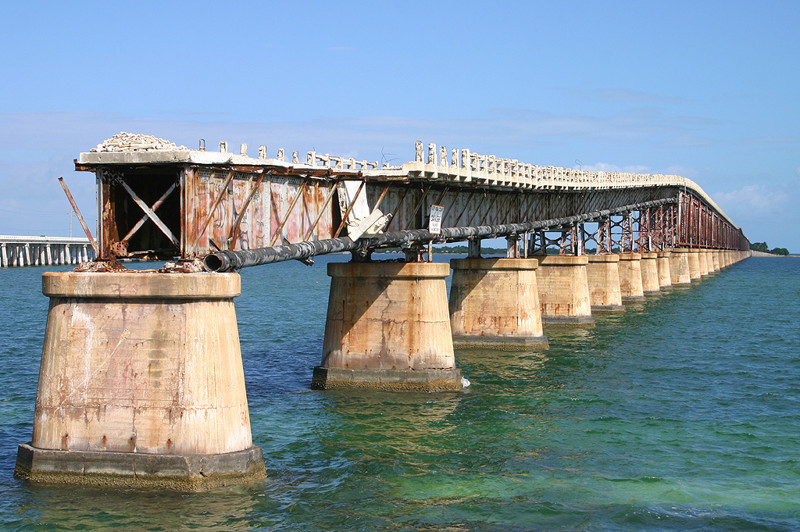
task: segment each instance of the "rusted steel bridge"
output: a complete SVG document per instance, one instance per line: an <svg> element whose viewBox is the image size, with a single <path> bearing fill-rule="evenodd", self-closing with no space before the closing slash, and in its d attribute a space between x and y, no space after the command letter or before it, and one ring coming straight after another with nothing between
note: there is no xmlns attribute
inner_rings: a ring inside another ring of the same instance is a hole
<svg viewBox="0 0 800 532"><path fill-rule="evenodd" d="M533 256L554 245L563 254L584 254L587 244L598 253L617 251L652 251L675 247L745 250L749 244L743 233L696 183L680 176L598 172L536 165L429 144L426 151L417 141L415 160L397 167L310 152L301 161L297 152L286 158L283 148L270 158L262 145L256 157L248 156L245 144L233 155L222 142L218 152L180 148L152 150L146 145L117 149L113 146L81 154L75 169L96 173L99 208L99 259L131 258L180 259L178 268L190 268L192 259L204 259L207 269L222 271L287 259L307 259L316 254L350 250L364 261L375 248L400 246L413 256L428 242L473 241L493 237L509 237L510 256ZM430 214L438 208L442 231L429 232Z"/></svg>
<svg viewBox="0 0 800 532"><path fill-rule="evenodd" d="M747 238L695 182L676 176L592 172L543 166L416 143L415 160L397 167L315 153L269 156L264 145L250 158L244 145L233 155L223 142L218 152L191 150L151 137L122 134L79 156L75 169L93 172L97 180L99 217L96 241L78 213L96 256L70 272L48 272L43 275L43 291L50 299L31 442L19 446L15 475L32 481L121 486L150 486L191 491L263 478L266 474L261 448L253 445L234 302L241 290L238 268L294 259L312 263L314 255L351 251L352 261L327 264L331 282L321 364L313 369L312 388L375 388L398 391L458 391L469 384L456 366L455 348L530 351L549 347L543 326L594 326L594 312L625 312L625 305L679 287L687 287L749 256ZM469 241L469 256L445 263L431 261L432 242ZM506 257L481 257L481 239L506 237ZM166 259L164 267L145 271L125 270L120 259ZM390 246L403 250L406 260L373 260L372 251ZM445 280L453 271L449 296Z"/></svg>

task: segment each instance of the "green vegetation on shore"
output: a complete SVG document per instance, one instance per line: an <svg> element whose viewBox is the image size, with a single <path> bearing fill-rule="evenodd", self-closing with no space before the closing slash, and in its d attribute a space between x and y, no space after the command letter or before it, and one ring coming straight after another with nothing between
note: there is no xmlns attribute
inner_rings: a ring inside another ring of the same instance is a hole
<svg viewBox="0 0 800 532"><path fill-rule="evenodd" d="M769 248L766 242L756 242L750 244L750 250L785 256L789 255L789 251L785 248L777 248L769 249Z"/></svg>

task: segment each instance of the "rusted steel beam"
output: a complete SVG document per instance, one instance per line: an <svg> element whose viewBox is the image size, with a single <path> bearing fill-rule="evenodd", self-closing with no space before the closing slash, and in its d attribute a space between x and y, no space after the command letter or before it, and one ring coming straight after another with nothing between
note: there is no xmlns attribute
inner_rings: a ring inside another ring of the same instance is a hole
<svg viewBox="0 0 800 532"><path fill-rule="evenodd" d="M90 231L74 199L63 178L64 177L59 177L58 179L77 217L79 222L85 233L95 253L95 256L99 256L97 244L92 236Z"/></svg>
<svg viewBox="0 0 800 532"><path fill-rule="evenodd" d="M326 208L333 196L336 191L336 189L339 181L335 181L331 186L330 190L327 195L316 217L309 230L305 235L303 240L307 240L311 237L319 222Z"/></svg>
<svg viewBox="0 0 800 532"><path fill-rule="evenodd" d="M365 250L380 247L407 245L425 243L433 241L461 241L469 239L511 235L563 227L582 222L595 220L610 216L619 212L630 212L639 208L673 202L675 198L667 198L642 204L630 205L613 210L595 211L588 213L561 218L533 222L465 227L442 228L441 235L433 235L426 229L404 230L360 239L354 242L348 237L302 242L271 247L236 251L217 251L207 256L203 261L207 270L220 272L237 270L242 268L290 260L302 260L318 255L346 251Z"/></svg>
<svg viewBox="0 0 800 532"><path fill-rule="evenodd" d="M387 184L380 195L373 207L373 210L378 209L381 204L391 185L392 184Z"/></svg>
<svg viewBox="0 0 800 532"><path fill-rule="evenodd" d="M231 229L231 234L229 238L230 245L235 247L241 223L245 215L250 203L256 192L258 192L260 185L266 175L263 171L256 180L252 188L240 209Z"/></svg>
<svg viewBox="0 0 800 532"><path fill-rule="evenodd" d="M340 224L334 234L332 238L337 238L340 234L343 228L347 224L347 219L356 203L360 194L365 187L367 181L362 180L357 191L355 195L348 206L343 216Z"/></svg>
<svg viewBox="0 0 800 532"><path fill-rule="evenodd" d="M391 226L396 218L396 216L402 206L404 202L406 197L410 191L412 187L404 187L403 193L398 202L395 208L392 213L388 223L385 229L387 231Z"/></svg>
<svg viewBox="0 0 800 532"><path fill-rule="evenodd" d="M309 178L306 178L301 185L301 186L288 208L284 216L277 229L277 231L271 240L270 246L274 245L274 244L280 236L283 229L289 217L297 202L302 195L304 190L309 182Z"/></svg>
<svg viewBox="0 0 800 532"><path fill-rule="evenodd" d="M213 216L215 211L226 191L235 174L234 170L230 170L219 193L212 204L212 206L200 227L190 248L194 248L201 237L204 233Z"/></svg>

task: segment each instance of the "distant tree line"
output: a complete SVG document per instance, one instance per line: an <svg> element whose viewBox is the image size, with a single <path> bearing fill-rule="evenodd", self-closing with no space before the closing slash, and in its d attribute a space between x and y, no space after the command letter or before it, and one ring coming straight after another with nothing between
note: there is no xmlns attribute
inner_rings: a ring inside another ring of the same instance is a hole
<svg viewBox="0 0 800 532"><path fill-rule="evenodd" d="M756 243L751 243L750 248L751 250L773 254L778 255L782 255L784 256L789 255L789 251L785 248L777 248L769 249L769 248L766 242L754 242Z"/></svg>

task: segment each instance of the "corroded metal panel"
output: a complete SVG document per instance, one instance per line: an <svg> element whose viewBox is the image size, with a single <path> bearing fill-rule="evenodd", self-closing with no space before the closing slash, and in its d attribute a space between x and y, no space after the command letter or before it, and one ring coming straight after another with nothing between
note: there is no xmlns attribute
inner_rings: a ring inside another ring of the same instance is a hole
<svg viewBox="0 0 800 532"><path fill-rule="evenodd" d="M198 171L184 172L184 199L186 206L183 215L185 254L189 256L203 256L216 249L252 249L289 242L295 243L307 239L323 239L332 237L332 214L330 201L326 204L333 182L296 177L267 175L263 177L260 172L234 172L233 177L223 168L203 168Z"/></svg>

